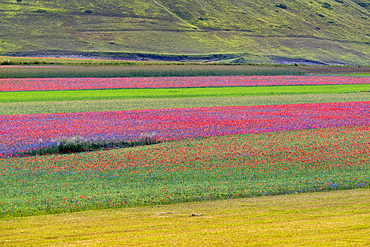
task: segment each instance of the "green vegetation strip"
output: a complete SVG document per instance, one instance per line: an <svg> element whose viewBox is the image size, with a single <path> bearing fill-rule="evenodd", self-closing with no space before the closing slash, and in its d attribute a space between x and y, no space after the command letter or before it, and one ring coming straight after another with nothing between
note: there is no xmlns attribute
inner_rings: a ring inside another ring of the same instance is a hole
<svg viewBox="0 0 370 247"><path fill-rule="evenodd" d="M370 73L347 73L343 74L335 74L335 76L357 76L370 77Z"/></svg>
<svg viewBox="0 0 370 247"><path fill-rule="evenodd" d="M208 107L223 106L237 106L260 105L294 104L307 103L321 103L338 102L365 101L370 99L370 93L350 93L348 94L317 94L299 95L280 95L258 96L226 97L189 98L153 99L130 99L108 100L74 101L31 102L0 103L0 115L25 114L52 113L82 112L103 111L121 111L130 110L151 109L174 108Z"/></svg>
<svg viewBox="0 0 370 247"><path fill-rule="evenodd" d="M118 245L125 246L129 245L144 246L225 246L240 246L241 243L248 246L366 246L370 241L369 227L370 217L370 189L353 190L278 196L191 203L150 207L145 207L84 212L8 219L0 221L0 245L15 246L23 246L34 245L41 246L72 245L103 245L107 246Z"/></svg>
<svg viewBox="0 0 370 247"><path fill-rule="evenodd" d="M365 76L370 74L370 67L353 67L309 66L299 66L297 67L289 65L263 65L255 66L251 65L221 64L197 64L181 63L175 64L161 63L160 65L153 62L137 62L96 60L82 60L92 64L90 66L78 64L80 60L46 59L36 60L30 60L41 64L46 61L49 62L61 63L61 66L19 66L1 67L0 72L0 78L39 78L62 77L135 77L178 76L220 76L243 75L247 76L252 75L263 75L267 76L278 75L293 75L320 74L341 75L343 74L357 76ZM112 66L115 61L120 66ZM101 62L101 66L97 65ZM0 63L2 61L0 56ZM25 62L27 65L27 58Z"/></svg>
<svg viewBox="0 0 370 247"><path fill-rule="evenodd" d="M181 65L150 65L150 63L142 63L142 65L112 66L34 66L3 67L0 71L0 78L39 78L62 77L158 77L181 76L209 76L254 75L263 75L267 76L278 75L301 75L308 74L301 69L302 68L283 66L262 66L218 65L206 65L202 64L194 65L185 64Z"/></svg>
<svg viewBox="0 0 370 247"><path fill-rule="evenodd" d="M261 87L225 87L203 88L176 88L154 89L125 89L103 90L81 90L59 91L36 91L14 92L0 92L0 103L23 102L36 102L86 100L122 99L139 99L162 98L184 98L215 97L230 97L276 95L309 94L329 94L327 93L337 94L361 92L370 92L370 84L363 84L361 85L326 85L304 86L283 86Z"/></svg>

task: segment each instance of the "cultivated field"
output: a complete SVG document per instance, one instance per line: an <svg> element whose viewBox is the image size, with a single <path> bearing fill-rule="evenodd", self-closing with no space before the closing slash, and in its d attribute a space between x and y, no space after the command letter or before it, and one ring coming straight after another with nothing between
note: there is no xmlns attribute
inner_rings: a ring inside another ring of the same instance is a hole
<svg viewBox="0 0 370 247"><path fill-rule="evenodd" d="M241 246L318 246L367 246L370 241L369 229L370 213L370 189L365 189L300 194L213 201L155 206L105 210L26 217L20 217L3 220L0 225L0 244L7 246L23 246L27 245L48 246L74 246L79 245L98 246L144 246Z"/></svg>
<svg viewBox="0 0 370 247"><path fill-rule="evenodd" d="M32 67L25 73L21 67L6 67L20 76L0 79L0 214L3 234L0 244L25 245L32 243L33 236L40 245L79 244L121 244L180 245L184 244L215 245L249 243L253 245L349 245L363 246L369 242L369 206L370 160L370 83L367 70L347 69L343 72L352 75L338 75L335 68L327 68L333 75L315 75L285 67L270 68L258 70L238 68L234 72L209 76L193 71L184 78L179 74L168 77L112 77L108 76L41 78L42 68ZM78 152L37 156L25 156L25 152L38 149L57 150L63 138L75 140L75 146L81 145L81 140L90 142L123 140L136 141L144 138L155 140L158 144L115 149L106 148L92 152ZM22 228L22 237L15 239L11 234ZM51 67L55 76L66 67ZM152 67L154 75L162 72ZM46 221L48 230L42 230ZM181 225L189 226L179 231ZM98 236L99 230L105 233Z"/></svg>

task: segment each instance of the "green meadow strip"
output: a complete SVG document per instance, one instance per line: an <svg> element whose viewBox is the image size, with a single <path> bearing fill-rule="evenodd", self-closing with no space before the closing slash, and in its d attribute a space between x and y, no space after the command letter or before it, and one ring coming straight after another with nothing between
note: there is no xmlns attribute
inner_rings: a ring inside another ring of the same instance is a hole
<svg viewBox="0 0 370 247"><path fill-rule="evenodd" d="M224 87L202 88L172 88L150 89L123 89L101 90L81 90L59 91L33 91L11 92L0 92L0 103L23 102L40 102L59 101L90 100L119 99L132 99L177 98L221 97L231 97L254 96L305 94L337 94L361 92L370 92L370 84L362 84L360 85L323 85L301 86L281 86L259 87Z"/></svg>
<svg viewBox="0 0 370 247"><path fill-rule="evenodd" d="M80 101L62 101L40 102L26 102L4 103L0 103L0 115L25 114L52 113L84 112L103 111L120 111L131 110L152 109L175 108L209 107L222 106L238 106L261 105L299 104L304 103L319 103L364 101L369 100L369 93L351 93L347 94L316 94L298 95L281 95L259 96L226 97L188 98L134 99L102 100Z"/></svg>

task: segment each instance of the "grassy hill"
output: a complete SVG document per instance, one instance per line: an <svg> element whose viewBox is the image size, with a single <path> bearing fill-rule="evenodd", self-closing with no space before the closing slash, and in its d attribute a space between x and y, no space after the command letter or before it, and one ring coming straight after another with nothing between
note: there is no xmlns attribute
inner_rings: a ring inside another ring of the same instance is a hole
<svg viewBox="0 0 370 247"><path fill-rule="evenodd" d="M24 0L0 0L0 55L50 54L69 55L73 54L118 57L133 57L166 60L219 60L227 62L267 63L272 62L308 62L312 61L329 64L337 63L363 65L370 65L370 30L369 26L370 14L368 10L369 4L367 0L356 1L344 0L284 0L274 1L262 0L258 1L236 0L115 0L46 0L42 1ZM176 56L186 54L186 57Z"/></svg>

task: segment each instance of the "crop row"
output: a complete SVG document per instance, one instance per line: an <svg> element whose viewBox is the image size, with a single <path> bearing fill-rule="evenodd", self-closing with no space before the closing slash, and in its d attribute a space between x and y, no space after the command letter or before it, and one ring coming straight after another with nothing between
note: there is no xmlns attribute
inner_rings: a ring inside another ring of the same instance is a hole
<svg viewBox="0 0 370 247"><path fill-rule="evenodd" d="M368 125L319 129L252 134L244 136L228 136L186 140L142 147L65 155L52 155L40 157L26 157L0 158L0 216L12 215L16 216L97 209L144 205L153 205L180 202L284 194L365 187L369 187L370 180L369 159L370 146L369 139L370 130Z"/></svg>
<svg viewBox="0 0 370 247"><path fill-rule="evenodd" d="M17 115L0 116L0 154L9 155L40 147L44 147L52 144L53 140L63 137L81 136L90 139L121 139L129 141L137 139L142 134L153 134L157 139L166 141L209 136L219 136L292 130L335 127L339 126L370 125L370 101L361 102L278 105L254 106L236 106L168 109L135 110L131 111L65 113Z"/></svg>
<svg viewBox="0 0 370 247"><path fill-rule="evenodd" d="M335 76L200 76L198 77L155 77L113 78L14 78L0 79L0 91L28 91L51 90L69 90L92 89L106 89L129 88L164 88L199 87L225 87L258 86L274 86L297 85L332 85L355 84L370 84L369 77Z"/></svg>
<svg viewBox="0 0 370 247"><path fill-rule="evenodd" d="M369 101L369 93L363 92L363 93L331 94L306 94L303 96L298 94L288 95L249 96L233 97L210 97L188 98L159 98L123 99L115 100L109 99L105 100L65 101L30 102L2 103L0 109L0 115L30 114L49 113L85 112L104 111L121 111L151 109L178 108L210 107L225 106L239 106L262 105L274 105L312 103L348 102Z"/></svg>
<svg viewBox="0 0 370 247"><path fill-rule="evenodd" d="M182 63L181 66L175 65L163 65L143 64L139 66L81 66L48 66L12 67L10 66L1 68L0 74L0 78L73 78L82 77L96 78L125 77L163 77L196 76L244 76L259 75L263 76L286 75L304 75L307 73L302 71L303 67L299 68L283 66L282 67L270 66L221 65L213 65L209 64L205 65L191 65ZM363 70L356 67L355 72L360 72ZM322 69L317 72L320 74L325 73L325 68L323 73ZM328 71L334 73L333 68ZM311 70L311 74L316 72ZM351 68L349 72L354 71Z"/></svg>
<svg viewBox="0 0 370 247"><path fill-rule="evenodd" d="M89 90L67 90L45 91L27 91L5 92L0 92L0 103L30 102L65 101L74 101L78 100L83 101L99 100L130 99L177 98L224 97L262 96L265 95L320 94L339 94L365 92L370 91L370 84L359 84L357 85L316 85L294 86L281 86L259 87L218 87L196 88L154 88L132 89L111 89Z"/></svg>

